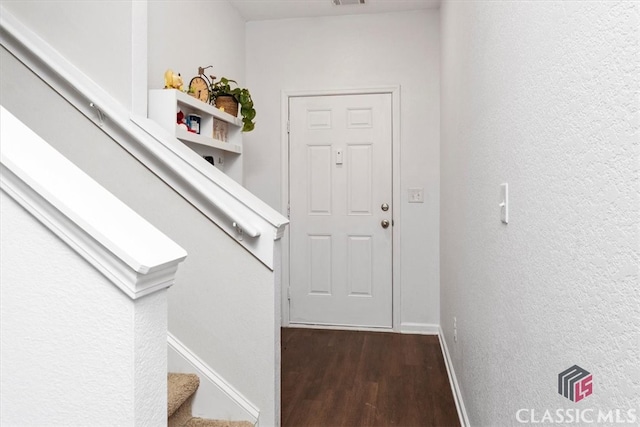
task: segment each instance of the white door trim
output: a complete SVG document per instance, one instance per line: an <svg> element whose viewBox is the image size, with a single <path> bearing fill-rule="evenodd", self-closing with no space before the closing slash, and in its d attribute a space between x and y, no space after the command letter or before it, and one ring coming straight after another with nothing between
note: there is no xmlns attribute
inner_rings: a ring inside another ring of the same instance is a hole
<svg viewBox="0 0 640 427"><path fill-rule="evenodd" d="M325 90L313 90L281 91L281 193L282 213L287 217L289 198L289 135L288 131L289 109L289 98L308 96L339 95L383 94L391 94L392 100L392 151L393 155L392 164L393 214L394 225L392 230L393 242L392 267L393 271L392 297L393 323L392 331L400 333L401 321L401 303L400 246L400 234L401 223L397 220L401 217L400 178L401 135L400 130L400 85L393 85L380 87ZM282 326L288 327L290 318L288 298L288 291L290 284L290 255L289 250L290 234L290 227L287 227L282 240Z"/></svg>

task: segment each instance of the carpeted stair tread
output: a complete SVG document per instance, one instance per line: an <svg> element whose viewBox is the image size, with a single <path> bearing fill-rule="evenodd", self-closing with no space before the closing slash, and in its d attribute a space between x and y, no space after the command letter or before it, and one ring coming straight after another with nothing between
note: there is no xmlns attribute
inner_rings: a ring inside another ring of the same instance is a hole
<svg viewBox="0 0 640 427"><path fill-rule="evenodd" d="M192 406L194 395L199 386L200 381L198 376L194 374L169 373L167 382L168 388L168 427L254 427L253 423L245 421L239 421L219 420L205 419L192 416Z"/></svg>
<svg viewBox="0 0 640 427"><path fill-rule="evenodd" d="M167 411L168 417L171 417L182 404L197 390L200 381L198 376L194 374L190 374L168 373L168 409Z"/></svg>
<svg viewBox="0 0 640 427"><path fill-rule="evenodd" d="M217 420L213 420L194 417L186 423L184 427L254 427L253 423L246 421L235 421Z"/></svg>

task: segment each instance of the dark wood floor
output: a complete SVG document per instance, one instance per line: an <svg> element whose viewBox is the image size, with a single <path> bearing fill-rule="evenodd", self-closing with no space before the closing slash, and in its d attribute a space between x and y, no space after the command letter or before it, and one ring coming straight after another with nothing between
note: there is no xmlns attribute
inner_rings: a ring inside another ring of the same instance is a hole
<svg viewBox="0 0 640 427"><path fill-rule="evenodd" d="M282 427L320 426L324 427L345 426L401 426L405 427L430 426L460 426L445 366L437 336L408 335L373 332L336 331L290 328L284 328L282 332Z"/></svg>

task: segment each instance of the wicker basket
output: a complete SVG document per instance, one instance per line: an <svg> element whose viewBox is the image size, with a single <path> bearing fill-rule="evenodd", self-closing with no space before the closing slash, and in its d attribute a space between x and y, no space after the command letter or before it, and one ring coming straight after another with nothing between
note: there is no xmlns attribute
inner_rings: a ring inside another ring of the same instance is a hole
<svg viewBox="0 0 640 427"><path fill-rule="evenodd" d="M216 108L224 108L224 112L228 113L237 118L238 112L238 103L233 96L219 96L215 98L215 104Z"/></svg>

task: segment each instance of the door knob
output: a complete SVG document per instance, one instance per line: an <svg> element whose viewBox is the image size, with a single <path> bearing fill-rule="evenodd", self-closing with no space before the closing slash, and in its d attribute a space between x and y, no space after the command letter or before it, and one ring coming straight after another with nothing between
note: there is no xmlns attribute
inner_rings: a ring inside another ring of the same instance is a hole
<svg viewBox="0 0 640 427"><path fill-rule="evenodd" d="M387 203L383 203L381 206L381 210L386 212L387 211L389 210L389 205Z"/></svg>
<svg viewBox="0 0 640 427"><path fill-rule="evenodd" d="M385 229L389 227L390 223L389 221L385 219L386 220L382 220L381 223L382 228L386 228Z"/></svg>

